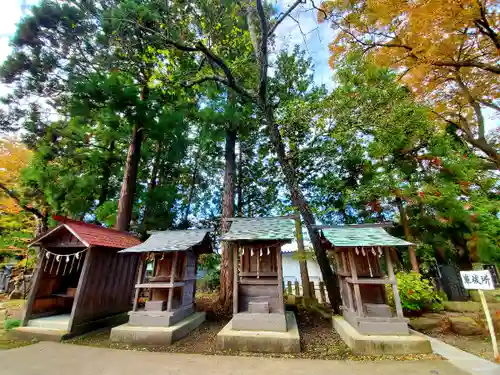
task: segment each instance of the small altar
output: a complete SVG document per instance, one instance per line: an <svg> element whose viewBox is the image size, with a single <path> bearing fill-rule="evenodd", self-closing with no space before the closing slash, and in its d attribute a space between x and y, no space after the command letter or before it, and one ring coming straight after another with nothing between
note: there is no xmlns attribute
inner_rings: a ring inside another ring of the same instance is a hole
<svg viewBox="0 0 500 375"><path fill-rule="evenodd" d="M265 217L263 218L232 218L229 231L222 236L221 240L229 242L228 248L233 252L234 275L233 284L233 318L217 336L217 345L221 349L262 352L300 352L300 338L294 312L285 312L283 293L283 279L281 253L281 245L293 241L295 224L293 219L289 217Z"/></svg>
<svg viewBox="0 0 500 375"><path fill-rule="evenodd" d="M150 238L140 245L121 251L123 255L141 253L141 258L135 290L133 308L129 313L129 323L112 329L110 337L112 341L130 342L146 344L167 345L183 337L200 325L205 319L205 313L196 313L194 299L195 295L197 260L200 254L212 252L212 242L209 235L210 229L195 229L191 230L178 230L153 232ZM146 280L146 270L148 264L152 264L153 274Z"/></svg>
<svg viewBox="0 0 500 375"><path fill-rule="evenodd" d="M430 343L420 336L412 335L408 327L408 320L404 317L393 267L393 259L397 259L395 247L400 246L409 246L413 244L390 235L383 229L392 224L361 224L342 226L317 226L324 248L332 254L335 260L336 270L342 297L342 318L334 316L334 326L349 347L361 354L391 354L422 353L431 352ZM386 289L386 285L390 286L393 295L395 315L388 303Z"/></svg>

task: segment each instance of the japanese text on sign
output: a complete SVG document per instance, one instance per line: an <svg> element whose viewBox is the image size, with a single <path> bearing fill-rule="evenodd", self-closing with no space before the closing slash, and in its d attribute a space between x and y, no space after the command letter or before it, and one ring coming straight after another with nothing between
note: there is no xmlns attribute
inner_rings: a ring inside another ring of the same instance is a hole
<svg viewBox="0 0 500 375"><path fill-rule="evenodd" d="M481 270L477 271L460 271L461 278L465 289L473 289L490 290L494 289L494 284L490 272L487 270Z"/></svg>

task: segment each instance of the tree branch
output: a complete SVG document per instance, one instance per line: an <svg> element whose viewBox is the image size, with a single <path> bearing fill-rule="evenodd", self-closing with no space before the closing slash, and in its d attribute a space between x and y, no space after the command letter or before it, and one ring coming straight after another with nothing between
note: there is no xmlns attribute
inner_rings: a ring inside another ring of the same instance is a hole
<svg viewBox="0 0 500 375"><path fill-rule="evenodd" d="M483 100L479 100L478 99L479 103L483 104L483 105L500 112L500 106L497 105L489 101Z"/></svg>
<svg viewBox="0 0 500 375"><path fill-rule="evenodd" d="M454 72L456 82L462 91L466 99L472 107L475 113L479 131L479 138L484 140L485 134L485 129L484 118L479 104L472 96L468 88L462 80L459 71Z"/></svg>
<svg viewBox="0 0 500 375"><path fill-rule="evenodd" d="M241 89L238 85L235 86L231 85L229 81L219 76L206 76L184 84L181 86L188 87L192 87L195 85L210 81L219 82L227 87L231 88L236 92L244 97L253 103L257 101L255 97L245 90Z"/></svg>
<svg viewBox="0 0 500 375"><path fill-rule="evenodd" d="M304 3L306 2L302 0L297 0L278 18L276 22L270 29L268 33L268 37L271 37L280 23L284 21L284 20L299 4Z"/></svg>
<svg viewBox="0 0 500 375"><path fill-rule="evenodd" d="M256 6L258 15L260 23L260 28L261 34L259 50L260 64L260 80L258 94L259 97L263 106L267 106L267 81L268 59L268 25L263 6L262 0L256 0Z"/></svg>
<svg viewBox="0 0 500 375"><path fill-rule="evenodd" d="M31 213L40 219L44 217L43 216L42 213L38 210L32 207L29 207L23 204L22 203L19 197L16 192L13 191L8 188L4 184L0 183L0 190L4 191L9 197L15 201L17 205L23 209L25 211Z"/></svg>

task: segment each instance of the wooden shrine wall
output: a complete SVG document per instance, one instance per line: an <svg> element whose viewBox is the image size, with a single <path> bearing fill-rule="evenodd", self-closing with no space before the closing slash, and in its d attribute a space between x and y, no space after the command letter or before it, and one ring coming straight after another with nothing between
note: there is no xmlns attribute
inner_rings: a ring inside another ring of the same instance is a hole
<svg viewBox="0 0 500 375"><path fill-rule="evenodd" d="M131 310L134 289L135 279L139 257L135 254L116 254L120 249L92 248L87 252L87 261L83 267L78 291L73 307L71 332L80 330L85 323L102 318Z"/></svg>

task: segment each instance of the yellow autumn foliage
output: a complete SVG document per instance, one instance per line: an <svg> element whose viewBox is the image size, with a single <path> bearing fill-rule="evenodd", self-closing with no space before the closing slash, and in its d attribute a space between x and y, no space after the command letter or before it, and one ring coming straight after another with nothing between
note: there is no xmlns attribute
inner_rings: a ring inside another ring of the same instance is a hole
<svg viewBox="0 0 500 375"><path fill-rule="evenodd" d="M32 152L25 147L22 143L12 139L0 139L0 184L10 189L17 189L19 186L21 170L27 166L32 156ZM0 189L0 211L4 213L17 213L21 212L21 208L17 205L15 201L9 197Z"/></svg>
<svg viewBox="0 0 500 375"><path fill-rule="evenodd" d="M499 95L500 55L500 0L337 0L322 2L317 18L321 22L329 21L337 34L329 47L331 54L330 63L332 67L354 48L361 49L379 65L391 67L400 73L401 78L420 99L433 106L437 117L454 124L461 130L466 141L483 151L500 168L500 146L485 137L484 109L488 107L490 111L500 114Z"/></svg>

